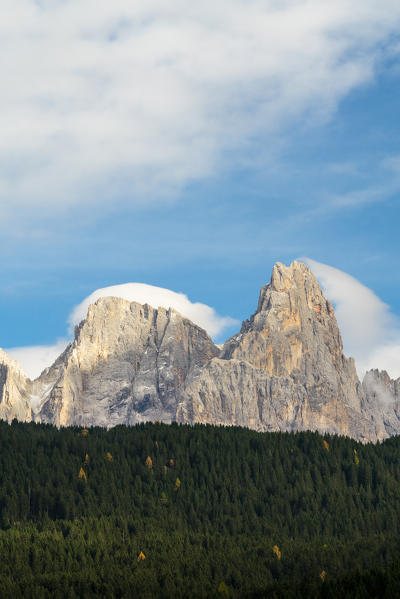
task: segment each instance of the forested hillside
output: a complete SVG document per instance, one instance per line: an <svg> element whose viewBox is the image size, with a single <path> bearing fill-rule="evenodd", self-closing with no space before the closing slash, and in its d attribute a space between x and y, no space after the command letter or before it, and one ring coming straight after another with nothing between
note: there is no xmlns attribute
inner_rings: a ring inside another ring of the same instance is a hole
<svg viewBox="0 0 400 599"><path fill-rule="evenodd" d="M393 438L380 445L361 445L347 438L324 436L314 433L258 433L246 429L153 424L109 429L57 429L45 425L0 422L0 596L55 597L314 597L400 597L400 438Z"/></svg>

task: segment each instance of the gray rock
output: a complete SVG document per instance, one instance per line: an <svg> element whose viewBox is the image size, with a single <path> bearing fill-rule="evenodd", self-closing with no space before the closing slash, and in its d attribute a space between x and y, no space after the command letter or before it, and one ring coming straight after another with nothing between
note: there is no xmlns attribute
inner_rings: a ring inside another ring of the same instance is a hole
<svg viewBox="0 0 400 599"><path fill-rule="evenodd" d="M74 341L52 367L42 374L38 382L45 386L51 383L51 388L38 414L38 420L64 426L71 424L109 426L152 420L171 421L175 417L178 388L183 385L189 370L196 371L219 352L205 331L192 323L173 310L158 309L117 298L102 298L90 306L87 317L76 330Z"/></svg>
<svg viewBox="0 0 400 599"><path fill-rule="evenodd" d="M388 436L396 435L400 433L400 377L396 380L391 379L386 371L381 371L374 369L366 373L363 380L363 388L365 395L366 412L370 419L379 424L379 426L385 430Z"/></svg>
<svg viewBox="0 0 400 599"><path fill-rule="evenodd" d="M393 382L385 372L369 371L361 384L356 373L353 359L344 357L342 341L332 305L325 298L315 277L304 264L296 262L287 267L279 263L274 266L270 283L261 289L257 310L242 326L240 332L229 339L221 349L215 346L205 331L173 310L158 309L114 297L102 298L89 307L87 318L76 328L74 340L53 364L34 381L28 380L17 362L0 350L0 419L37 420L57 425L110 426L154 420L243 426L262 431L314 430L345 435L364 441L377 441L400 432L400 379Z"/></svg>
<svg viewBox="0 0 400 599"><path fill-rule="evenodd" d="M182 422L204 422L248 426L257 430L316 430L347 435L364 441L381 439L387 436L384 428L364 414L367 402L355 370L354 361L344 357L342 341L332 306L325 298L315 277L304 263L294 262L289 268L279 263L274 266L270 283L261 289L257 310L250 320L244 322L240 332L226 342L218 359L214 358L197 376L192 374L188 377L177 412L177 419Z"/></svg>
<svg viewBox="0 0 400 599"><path fill-rule="evenodd" d="M10 422L15 418L21 421L31 421L32 415L30 404L31 382L23 372L19 363L13 359L0 349L0 419Z"/></svg>

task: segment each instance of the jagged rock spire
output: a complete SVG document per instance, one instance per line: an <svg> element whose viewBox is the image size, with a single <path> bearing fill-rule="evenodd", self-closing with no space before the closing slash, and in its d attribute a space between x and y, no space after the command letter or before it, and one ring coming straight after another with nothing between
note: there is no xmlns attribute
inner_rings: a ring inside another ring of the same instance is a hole
<svg viewBox="0 0 400 599"><path fill-rule="evenodd" d="M271 281L261 289L257 310L242 326L241 331L226 342L219 359L213 359L202 371L201 375L192 380L188 379L183 397L178 409L178 418L184 421L198 421L247 426L261 430L317 430L343 434L366 440L374 440L385 437L385 431L363 416L364 395L354 367L354 360L344 357L342 341L332 305L325 298L315 277L304 263L294 262L288 267L277 262L272 272Z"/></svg>
<svg viewBox="0 0 400 599"><path fill-rule="evenodd" d="M229 339L220 350L203 330L173 310L159 309L118 298L101 298L89 307L87 318L76 328L74 340L53 364L33 382L26 377L17 363L0 350L0 419L40 420L62 426L75 424L109 426L152 420L190 422L244 426L259 430L316 430L347 435L363 441L375 441L400 432L400 381L391 381L387 374L373 371L367 374L362 385L358 379L353 360L344 356L342 340L332 305L325 297L315 277L305 263L293 262L289 267L277 262L273 269L270 282L261 288L256 312L243 323L240 332Z"/></svg>

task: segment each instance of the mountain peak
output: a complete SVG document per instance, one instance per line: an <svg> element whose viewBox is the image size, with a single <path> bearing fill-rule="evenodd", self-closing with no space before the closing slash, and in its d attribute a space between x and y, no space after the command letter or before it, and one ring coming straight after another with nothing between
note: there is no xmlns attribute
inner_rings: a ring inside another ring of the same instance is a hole
<svg viewBox="0 0 400 599"><path fill-rule="evenodd" d="M118 424L132 424L149 420L170 421L174 419L178 394L189 372L199 368L220 352L205 331L172 309L156 308L116 297L101 297L89 307L86 319L77 327L73 344L66 350L62 362L57 361L46 374L46 382L52 380L52 386L39 414L41 420L59 425L74 424L112 426Z"/></svg>
<svg viewBox="0 0 400 599"><path fill-rule="evenodd" d="M289 267L277 262L273 269L270 282L261 289L257 310L242 326L241 331L226 342L219 358L206 365L199 377L186 386L185 399L178 410L183 420L242 425L261 430L317 430L354 436L360 439L376 439L385 436L384 430L378 429L362 415L364 396L352 361L343 355L342 341L333 308L324 296L316 278L305 264L294 261Z"/></svg>
<svg viewBox="0 0 400 599"><path fill-rule="evenodd" d="M270 281L260 291L257 310L242 326L240 332L229 339L222 348L215 346L207 332L171 308L157 308L118 297L104 296L88 307L86 318L76 327L74 340L51 366L34 381L28 379L17 362L0 349L0 419L39 420L57 425L110 426L155 420L205 423L244 426L258 430L314 430L351 436L363 441L375 441L400 432L400 419L396 414L400 398L400 381L391 381L386 373L370 372L360 385L352 359L344 357L342 341L334 311L312 272L304 263L295 261L288 266L278 262L273 268Z"/></svg>
<svg viewBox="0 0 400 599"><path fill-rule="evenodd" d="M331 316L335 313L332 306L324 296L320 286L316 278L307 265L301 262L293 261L289 267L279 262L274 265L271 276L270 282L261 288L258 302L257 313L268 310L275 305L278 307L283 303L287 303L284 297L296 299L296 305L301 301L309 306L311 310L314 306L317 311L324 311Z"/></svg>
<svg viewBox="0 0 400 599"><path fill-rule="evenodd" d="M28 378L24 372L20 363L15 359L10 356L1 348L0 349L0 364L2 364L8 367L16 372L22 376L26 378Z"/></svg>
<svg viewBox="0 0 400 599"><path fill-rule="evenodd" d="M314 276L309 269L304 263L294 261L288 266L278 261L274 266L272 272L270 286L276 291L284 291L290 286L297 273L304 277L307 276Z"/></svg>

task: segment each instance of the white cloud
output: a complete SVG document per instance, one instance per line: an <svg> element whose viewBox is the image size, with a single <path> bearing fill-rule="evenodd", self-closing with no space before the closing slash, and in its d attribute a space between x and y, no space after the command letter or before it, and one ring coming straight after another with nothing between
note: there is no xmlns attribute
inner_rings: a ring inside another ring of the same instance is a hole
<svg viewBox="0 0 400 599"><path fill-rule="evenodd" d="M383 406L387 408L394 405L395 398L389 390L380 381L376 379L372 372L365 378L368 382L368 388L372 390L376 395L376 396L383 405Z"/></svg>
<svg viewBox="0 0 400 599"><path fill-rule="evenodd" d="M320 282L328 299L335 304L336 315L343 339L345 354L355 357L357 369L361 377L367 369L376 368L387 371L390 376L394 378L400 377L400 323L398 318L390 312L390 307L381 300L367 287L350 275L338 269L318 262L309 258L302 259L307 263Z"/></svg>
<svg viewBox="0 0 400 599"><path fill-rule="evenodd" d="M225 151L248 146L255 137L268 132L272 148L274 132L281 137L300 118L302 123L328 118L338 103L351 89L372 79L381 56L399 52L393 37L399 30L400 4L395 0L379 3L374 0L339 0L329 3L318 0L221 0L217 2L188 3L181 0L138 0L132 4L122 0L41 0L4 0L2 5L0 70L2 85L0 104L0 204L5 218L16 213L15 206L44 205L48 213L71 203L110 201L122 196L132 201L146 191L157 197L193 179L208 176L222 165Z"/></svg>
<svg viewBox="0 0 400 599"><path fill-rule="evenodd" d="M53 363L64 350L66 348L68 341L66 340L59 340L54 345L42 346L35 346L19 347L7 349L4 350L5 352L20 363L23 370L32 380L39 376L42 371Z"/></svg>
<svg viewBox="0 0 400 599"><path fill-rule="evenodd" d="M206 330L211 337L216 337L229 327L240 323L230 317L222 317L218 315L214 309L207 305L198 302L194 303L190 301L186 295L182 293L178 293L167 289L140 283L128 283L119 285L112 286L96 290L75 307L69 318L69 322L72 328L85 318L89 305L94 303L101 297L118 297L131 301L135 301L141 304L148 304L155 308L162 307L167 308L171 307L186 317Z"/></svg>
<svg viewBox="0 0 400 599"><path fill-rule="evenodd" d="M398 327L396 333L397 340L389 341L386 345L384 344L375 348L372 352L366 364L365 369L377 368L380 370L386 370L392 378L396 378L400 377L400 330Z"/></svg>

